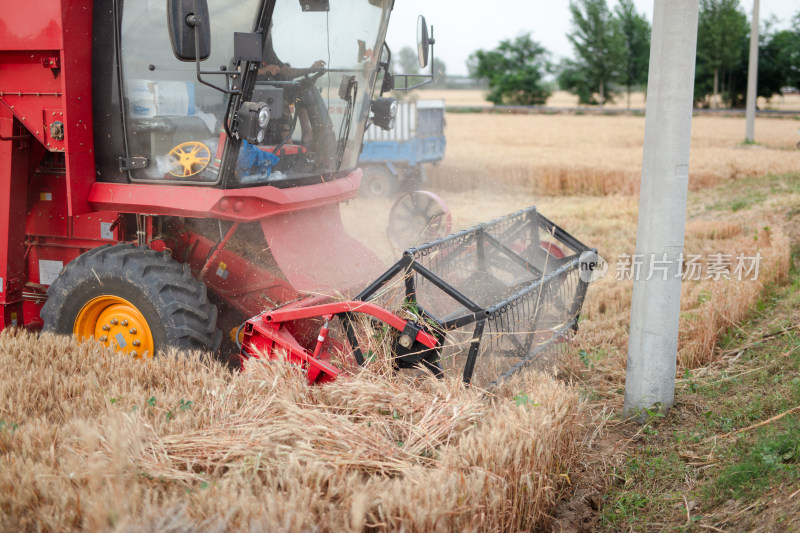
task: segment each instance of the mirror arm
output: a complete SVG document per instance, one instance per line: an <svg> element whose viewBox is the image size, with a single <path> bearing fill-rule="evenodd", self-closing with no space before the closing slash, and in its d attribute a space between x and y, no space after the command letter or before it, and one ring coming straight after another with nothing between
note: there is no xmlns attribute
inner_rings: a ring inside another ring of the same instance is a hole
<svg viewBox="0 0 800 533"><path fill-rule="evenodd" d="M387 61L379 61L378 65L378 69L384 69L384 79L382 83L380 88L379 95L382 97L384 93L393 90L394 81L394 77L389 71L391 63L391 52L390 48L384 40L383 47L387 53ZM387 79L391 79L392 88L387 88Z"/></svg>
<svg viewBox="0 0 800 533"><path fill-rule="evenodd" d="M199 31L194 31L196 75L198 81L202 84L229 95L237 95L241 94L241 90L230 90L230 78L233 74L228 72L216 71L203 71L200 67L200 40ZM201 74L214 75L225 75L227 87L223 88L202 79ZM195 19L193 25L196 26L204 23L204 21Z"/></svg>
<svg viewBox="0 0 800 533"><path fill-rule="evenodd" d="M229 93L226 108L225 114L222 121L222 127L224 131L229 142L231 141L235 141L236 139L230 129L229 123L231 122L231 116L232 110L234 106L234 95Z"/></svg>
<svg viewBox="0 0 800 533"><path fill-rule="evenodd" d="M404 87L395 87L394 90L401 91L409 91L433 83L435 74L435 60L434 47L435 41L433 37L433 26L431 26L431 35L429 39L430 49L430 66L431 70L430 74L395 74L394 78L403 78L405 83ZM409 78L413 78L421 78L425 80L419 83L409 86Z"/></svg>
<svg viewBox="0 0 800 533"><path fill-rule="evenodd" d="M395 76L395 78L403 78L405 81L405 87L395 87L395 91L408 91L433 83L433 75L431 74L420 75L414 74L409 75L407 74L400 74ZM414 78L422 78L426 80L408 87L408 79L413 77Z"/></svg>
<svg viewBox="0 0 800 533"><path fill-rule="evenodd" d="M385 70L387 73L391 63L391 57L392 55L391 50L388 44L385 40L382 46L386 49L387 55L387 59L385 62L381 62L379 63Z"/></svg>

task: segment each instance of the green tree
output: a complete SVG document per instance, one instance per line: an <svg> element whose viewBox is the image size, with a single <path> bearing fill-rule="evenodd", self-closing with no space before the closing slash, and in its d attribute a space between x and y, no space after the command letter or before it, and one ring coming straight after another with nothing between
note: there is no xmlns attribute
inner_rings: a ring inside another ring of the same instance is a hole
<svg viewBox="0 0 800 533"><path fill-rule="evenodd" d="M758 95L767 98L779 93L783 87L800 87L800 13L795 19L795 24L793 28L779 31L772 31L773 21L768 21L765 25L765 30L761 32L759 51Z"/></svg>
<svg viewBox="0 0 800 533"><path fill-rule="evenodd" d="M580 63L570 59L564 59L559 64L557 68L557 82L560 89L566 90L578 96L579 102L584 104L597 103L592 101L593 95L593 87L586 71Z"/></svg>
<svg viewBox="0 0 800 533"><path fill-rule="evenodd" d="M394 57L393 55L393 62L395 65L395 72L402 74L415 74L419 73L419 64L418 53L414 48L406 46L400 49Z"/></svg>
<svg viewBox="0 0 800 533"><path fill-rule="evenodd" d="M618 30L624 43L623 58L621 65L620 80L626 87L627 97L627 107L630 108L630 99L633 86L645 85L648 77L651 33L651 25L644 15L637 12L634 5L633 0L620 0L615 9Z"/></svg>
<svg viewBox="0 0 800 533"><path fill-rule="evenodd" d="M447 87L447 68L445 62L437 58L436 58L434 62L433 75L433 82L430 87L432 88L443 89Z"/></svg>
<svg viewBox="0 0 800 533"><path fill-rule="evenodd" d="M730 106L742 105L746 88L746 74L749 45L749 24L746 16L741 10L739 0L701 0L698 28L697 62L695 84L695 100L702 101L711 93L711 107L717 107L721 98Z"/></svg>
<svg viewBox="0 0 800 533"><path fill-rule="evenodd" d="M623 66L625 44L621 33L617 28L616 20L608 6L606 0L570 0L569 7L572 18L572 29L567 36L575 51L576 59L566 64L567 74L559 75L559 82L576 84L561 87L579 95L582 103L601 104L612 101L614 96L611 85L619 76ZM586 100L587 91L591 96Z"/></svg>
<svg viewBox="0 0 800 533"><path fill-rule="evenodd" d="M487 79L489 88L487 100L496 104L543 105L552 92L542 78L551 70L547 50L531 38L531 34L524 34L512 40L504 40L493 50L479 50L470 55L467 66L473 79Z"/></svg>
<svg viewBox="0 0 800 533"><path fill-rule="evenodd" d="M393 72L396 74L403 74L407 75L420 74L420 68L418 54L417 50L411 47L407 46L400 49L397 53L392 55L392 62L394 65ZM424 78L412 76L407 77L408 87L424 81ZM409 95L404 91L397 91L394 96L400 99L404 99ZM398 79L396 82L398 87L404 87L406 82Z"/></svg>

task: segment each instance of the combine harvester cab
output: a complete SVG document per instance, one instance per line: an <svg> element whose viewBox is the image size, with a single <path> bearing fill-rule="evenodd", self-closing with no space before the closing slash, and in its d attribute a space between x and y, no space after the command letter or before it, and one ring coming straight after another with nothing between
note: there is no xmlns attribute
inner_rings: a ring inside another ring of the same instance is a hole
<svg viewBox="0 0 800 533"><path fill-rule="evenodd" d="M292 305L263 313L245 324L242 358L286 358L304 369L310 383L334 380L347 366L350 353L355 364L364 365L381 356L391 358L394 369L425 368L437 376L460 376L464 382L488 386L537 361L537 356L566 342L577 329L579 314L589 281L581 273L581 254L593 251L531 207L405 251L402 258L352 300L313 306ZM313 318L325 320L312 350L304 348L289 333L288 325ZM331 336L332 321L337 320L347 344Z"/></svg>

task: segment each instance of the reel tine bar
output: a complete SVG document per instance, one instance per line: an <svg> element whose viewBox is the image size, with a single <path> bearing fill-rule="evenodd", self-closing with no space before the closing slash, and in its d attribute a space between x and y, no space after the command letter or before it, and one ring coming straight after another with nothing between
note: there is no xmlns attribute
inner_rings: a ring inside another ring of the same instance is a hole
<svg viewBox="0 0 800 533"><path fill-rule="evenodd" d="M549 347L564 340L575 330L588 283L580 279L579 256L589 248L539 213L534 206L407 250L401 259L355 298L366 301L376 298L384 287L399 275L403 277L404 293L403 302L417 311L423 326L444 340L448 333L452 340L457 330L472 327L471 335L466 342L467 353L452 357L453 367L463 365L463 381L472 382L477 367L490 360L503 359L508 367L492 384L523 368ZM442 345L437 349L441 358Z"/></svg>

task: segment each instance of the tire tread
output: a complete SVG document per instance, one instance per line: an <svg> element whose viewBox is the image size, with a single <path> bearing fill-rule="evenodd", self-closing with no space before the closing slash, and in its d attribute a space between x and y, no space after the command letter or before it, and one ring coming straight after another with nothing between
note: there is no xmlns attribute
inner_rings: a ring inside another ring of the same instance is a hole
<svg viewBox="0 0 800 533"><path fill-rule="evenodd" d="M102 285L103 278L116 282L127 283L143 294L159 313L166 329L166 345L160 349L173 347L180 349L217 351L222 336L216 327L217 309L208 299L206 286L192 276L189 267L172 259L168 254L124 243L116 245L105 245L86 252L68 264L48 290L48 299L41 311L45 331L68 334L72 333L69 317L65 317L65 304L71 298L80 298L78 287L87 280L88 275L94 275Z"/></svg>

